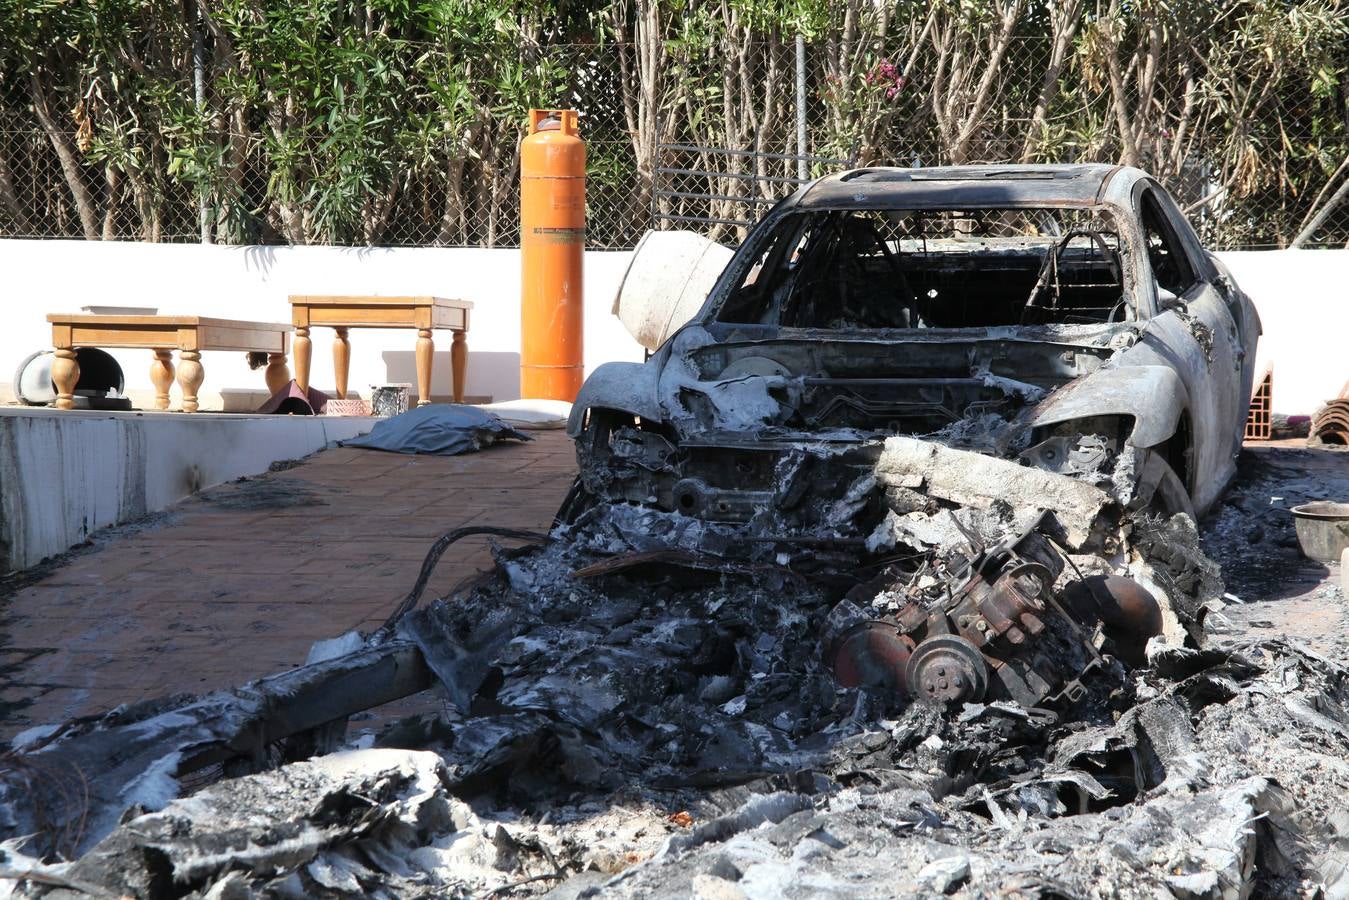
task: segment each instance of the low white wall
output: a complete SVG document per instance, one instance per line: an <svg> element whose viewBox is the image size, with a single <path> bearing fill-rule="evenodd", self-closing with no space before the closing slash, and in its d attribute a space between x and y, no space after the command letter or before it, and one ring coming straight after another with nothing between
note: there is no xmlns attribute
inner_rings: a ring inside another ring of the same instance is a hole
<svg viewBox="0 0 1349 900"><path fill-rule="evenodd" d="M238 247L118 242L0 240L0 272L4 272L5 327L0 334L0 382L9 382L19 363L30 353L50 346L49 312L77 312L85 305L154 306L163 314L191 314L288 323L290 294L436 295L472 301L467 395L498 400L519 398L520 262L518 249L445 248ZM588 371L610 359L641 360L642 350L609 312L631 253L590 251L585 254L585 360ZM370 384L414 381L415 334L410 330L351 330L350 389L367 397ZM249 371L242 353L203 353L206 380L201 392L204 408L221 409L221 389L264 392L262 371ZM138 399L152 394L149 351L112 351L124 370L128 392ZM321 390L332 391L331 330L319 328L315 331L311 383ZM450 335L437 335L432 392L437 399L451 394ZM180 401L176 386L171 393L174 409Z"/></svg>
<svg viewBox="0 0 1349 900"><path fill-rule="evenodd" d="M1349 250L1275 250L1217 253L1256 305L1262 321L1263 333L1257 355L1257 379L1267 363L1273 363L1273 410L1290 414L1313 414L1326 400L1334 398L1349 379Z"/></svg>
<svg viewBox="0 0 1349 900"><path fill-rule="evenodd" d="M88 304L158 306L160 311L289 322L288 295L307 293L434 294L474 301L467 391L470 396L512 400L519 396L519 251L464 248L239 247L71 241L0 241L0 272L5 272L5 328L0 331L0 392L19 362L31 352L50 346L46 312L75 311ZM1275 365L1274 408L1281 412L1310 414L1349 378L1343 341L1349 332L1349 249L1219 253L1256 304L1265 327L1257 362ZM609 311L631 253L591 251L585 255L586 306L585 357L587 371L608 360L641 360L642 350ZM353 330L350 387L365 396L371 383L414 382L414 335L405 331ZM208 408L220 408L220 390L257 392L243 403L263 397L262 373L248 370L240 353L205 353L206 382L201 393ZM139 399L150 396L149 351L116 351L130 390ZM316 328L311 381L321 389L332 389L331 332ZM432 394L440 399L450 394L449 335L438 340Z"/></svg>
<svg viewBox="0 0 1349 900"><path fill-rule="evenodd" d="M266 471L277 460L303 457L333 442L366 433L377 419L315 416L170 415L10 408L0 412L0 572L29 567L84 540L91 532L163 509L198 490L239 477Z"/></svg>

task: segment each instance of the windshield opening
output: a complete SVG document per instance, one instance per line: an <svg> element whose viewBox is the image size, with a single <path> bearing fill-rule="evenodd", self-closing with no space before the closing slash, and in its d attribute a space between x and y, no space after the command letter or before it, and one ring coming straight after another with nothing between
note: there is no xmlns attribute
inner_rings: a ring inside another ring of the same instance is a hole
<svg viewBox="0 0 1349 900"><path fill-rule="evenodd" d="M795 213L784 217L760 245L760 252L722 306L717 319L722 322L839 330L1100 323L1132 319L1121 262L1119 229L1108 209L1037 208L934 211L834 210Z"/></svg>

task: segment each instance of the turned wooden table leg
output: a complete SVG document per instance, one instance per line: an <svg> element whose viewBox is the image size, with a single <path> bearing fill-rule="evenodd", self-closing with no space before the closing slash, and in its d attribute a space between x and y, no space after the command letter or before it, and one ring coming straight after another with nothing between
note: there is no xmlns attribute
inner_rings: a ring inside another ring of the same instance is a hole
<svg viewBox="0 0 1349 900"><path fill-rule="evenodd" d="M183 397L183 411L189 413L196 412L198 408L198 391L204 381L204 370L200 362L201 355L199 351L191 350L182 350L179 355L180 363L178 367L177 378Z"/></svg>
<svg viewBox="0 0 1349 900"><path fill-rule="evenodd" d="M295 359L296 371L295 380L301 392L307 392L309 388L310 369L312 346L309 334L309 326L296 326L293 346Z"/></svg>
<svg viewBox="0 0 1349 900"><path fill-rule="evenodd" d="M465 390L468 350L466 340L466 332L456 330L453 334L451 350L452 377L453 381L452 394L455 403L463 403Z"/></svg>
<svg viewBox="0 0 1349 900"><path fill-rule="evenodd" d="M150 379L155 389L155 396L154 405L157 410L167 410L169 406L169 393L175 374L172 359L172 351L168 349L154 349L154 357L150 369Z"/></svg>
<svg viewBox="0 0 1349 900"><path fill-rule="evenodd" d="M265 379L269 392L273 395L285 388L290 380L290 374L287 364L286 353L271 353L269 357L269 364L265 371Z"/></svg>
<svg viewBox="0 0 1349 900"><path fill-rule="evenodd" d="M335 338L333 346L333 357L337 399L346 399L347 390L350 354L350 344L348 338L348 327L335 327Z"/></svg>
<svg viewBox="0 0 1349 900"><path fill-rule="evenodd" d="M55 357L51 370L51 378L57 390L56 408L66 410L74 408L74 390L80 376L80 369L75 352L70 348L55 349Z"/></svg>
<svg viewBox="0 0 1349 900"><path fill-rule="evenodd" d="M419 328L418 333L418 338L416 346L416 363L418 386L418 406L430 404L432 366L434 347L431 328Z"/></svg>

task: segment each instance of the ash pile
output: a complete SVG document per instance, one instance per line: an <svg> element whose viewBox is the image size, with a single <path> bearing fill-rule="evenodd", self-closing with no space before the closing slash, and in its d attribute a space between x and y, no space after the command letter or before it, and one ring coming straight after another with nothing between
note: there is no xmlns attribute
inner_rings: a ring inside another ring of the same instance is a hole
<svg viewBox="0 0 1349 900"><path fill-rule="evenodd" d="M905 438L887 439L862 466L850 455L791 455L769 513L734 525L622 503L574 505L548 536L498 530L497 567L449 596L421 606L420 595L440 553L469 528L439 540L409 597L380 630L317 645L308 666L226 692L163 699L25 734L5 760L0 818L5 885L19 896L241 897L510 895L723 897L953 895L1188 897L1348 895L1349 668L1284 640L1206 649L1203 629L1224 590L1188 516L1162 519L1131 508L1114 460L1070 478ZM440 709L349 737L350 714L428 688L444 699Z"/></svg>

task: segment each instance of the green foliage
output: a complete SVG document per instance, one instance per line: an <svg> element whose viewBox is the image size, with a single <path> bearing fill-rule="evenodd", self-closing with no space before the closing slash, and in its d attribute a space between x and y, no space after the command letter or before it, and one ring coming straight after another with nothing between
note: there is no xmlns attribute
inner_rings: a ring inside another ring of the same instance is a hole
<svg viewBox="0 0 1349 900"><path fill-rule="evenodd" d="M21 187L48 198L29 205L66 210L82 203L85 222L134 220L143 239L196 233L196 198L205 198L212 232L226 241L376 243L412 221L428 241L508 240L512 230L519 141L531 106L580 106L592 145L590 178L603 195L623 198L625 214L637 218L648 205L656 144L672 140L781 153L795 150L793 40L800 33L808 41L810 148L816 154L885 163L1003 160L1136 160L1192 194L1217 183L1229 187L1223 214L1206 219L1211 238L1224 243L1286 241L1349 154L1349 0L1119 0L1073 6L1063 0L728 0L716 3L624 0L211 0L198 6L165 0L0 0L0 108L9 126L38 129L38 104L50 111L52 147L66 140L81 164L76 171L49 163ZM193 38L199 27L205 51L205 103L193 101ZM707 187L714 195L745 189L745 183L724 179ZM764 174L793 175L794 162L767 162ZM641 69L637 48L654 42L661 50ZM1 198L11 210L26 198Z"/></svg>

